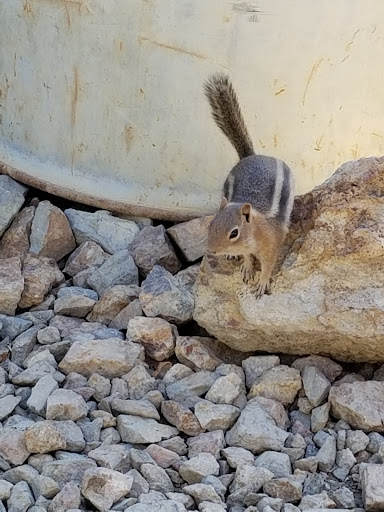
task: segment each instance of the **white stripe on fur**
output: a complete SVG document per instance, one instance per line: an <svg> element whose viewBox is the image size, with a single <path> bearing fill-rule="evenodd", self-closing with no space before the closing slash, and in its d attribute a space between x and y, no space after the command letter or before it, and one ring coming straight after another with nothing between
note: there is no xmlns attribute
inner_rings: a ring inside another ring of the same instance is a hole
<svg viewBox="0 0 384 512"><path fill-rule="evenodd" d="M279 207L281 195L284 179L284 172L283 163L281 160L277 160L274 192L271 206L270 210L267 215L269 217L276 217L279 212Z"/></svg>

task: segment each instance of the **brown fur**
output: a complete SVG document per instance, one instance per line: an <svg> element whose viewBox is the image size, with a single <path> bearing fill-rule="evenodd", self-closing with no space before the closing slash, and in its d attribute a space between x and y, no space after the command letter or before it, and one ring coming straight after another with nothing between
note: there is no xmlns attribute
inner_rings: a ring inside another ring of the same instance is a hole
<svg viewBox="0 0 384 512"><path fill-rule="evenodd" d="M242 204L232 204L226 205L224 204L210 225L208 240L208 251L218 255L226 255L230 260L242 256L244 260L241 266L242 277L245 284L249 284L255 277L255 259L259 260L261 267L261 271L255 284L255 295L259 297L269 290L272 273L279 255L286 233L284 226L275 219L270 219L252 209L248 203ZM237 239L232 242L229 236L233 229L238 229L239 235Z"/></svg>

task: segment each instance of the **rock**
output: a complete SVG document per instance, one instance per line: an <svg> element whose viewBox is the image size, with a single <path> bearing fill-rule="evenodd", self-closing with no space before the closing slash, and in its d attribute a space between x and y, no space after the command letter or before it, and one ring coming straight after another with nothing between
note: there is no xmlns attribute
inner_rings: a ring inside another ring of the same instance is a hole
<svg viewBox="0 0 384 512"><path fill-rule="evenodd" d="M334 509L336 505L334 501L329 498L327 492L323 491L323 492L316 494L311 495L307 495L303 497L300 503L300 509L304 511L315 510Z"/></svg>
<svg viewBox="0 0 384 512"><path fill-rule="evenodd" d="M100 401L109 395L111 391L111 385L110 380L103 376L96 373L90 376L87 383L90 387L94 389L93 397L98 401Z"/></svg>
<svg viewBox="0 0 384 512"><path fill-rule="evenodd" d="M167 233L179 249L186 261L193 262L202 257L207 251L208 228L213 216L207 216L194 219L193 220L177 224L167 229Z"/></svg>
<svg viewBox="0 0 384 512"><path fill-rule="evenodd" d="M105 468L95 468L86 470L83 477L82 486L82 494L88 500L101 512L108 512L116 502L127 495L131 489L133 480L131 476L125 475L113 470Z"/></svg>
<svg viewBox="0 0 384 512"><path fill-rule="evenodd" d="M146 394L154 389L156 385L156 381L149 373L143 365L138 364L127 374L123 375L123 379L124 379L128 386L129 391L129 395L131 399L138 400L142 399Z"/></svg>
<svg viewBox="0 0 384 512"><path fill-rule="evenodd" d="M47 294L53 287L58 285L64 281L64 276L53 259L42 257L38 257L28 254L25 257L23 272L24 282L24 288L19 305L20 308L25 309L41 303Z"/></svg>
<svg viewBox="0 0 384 512"><path fill-rule="evenodd" d="M343 361L383 362L384 348L380 328L371 322L371 315L381 315L381 299L384 286L384 276L380 269L384 251L380 234L383 228L384 219L382 203L372 200L373 190L380 196L384 187L383 175L384 158L369 158L346 163L327 181L296 201L292 225L286 244L287 254L283 266L283 271L276 276L271 294L256 300L249 292L239 299L238 294L243 288L239 264L205 256L197 283L194 319L212 335L233 348L244 351L267 351L271 353L310 354L325 354ZM369 314L360 306L369 304Z"/></svg>
<svg viewBox="0 0 384 512"><path fill-rule="evenodd" d="M142 286L139 298L142 308L146 316L151 317L159 317L171 322L178 324L182 324L192 319L192 315L194 306L194 298L191 292L181 286L176 278L166 270L156 264L142 284Z"/></svg>
<svg viewBox="0 0 384 512"><path fill-rule="evenodd" d="M106 290L103 296L94 308L92 312L88 315L87 320L91 322L99 322L107 325L119 314L121 310L125 308L136 294L135 286L129 286L117 285Z"/></svg>
<svg viewBox="0 0 384 512"><path fill-rule="evenodd" d="M267 469L272 472L275 478L285 477L292 474L292 470L290 460L288 455L281 453L269 451L266 451L256 458L255 465L258 468L263 468Z"/></svg>
<svg viewBox="0 0 384 512"><path fill-rule="evenodd" d="M27 188L9 177L5 175L0 175L0 237L1 237L19 211L23 204L28 190Z"/></svg>
<svg viewBox="0 0 384 512"><path fill-rule="evenodd" d="M62 435L66 443L67 450L71 452L82 452L85 447L85 442L82 431L76 423L70 420L63 421L65 420L57 421L50 420L43 422L47 425L51 426Z"/></svg>
<svg viewBox="0 0 384 512"><path fill-rule="evenodd" d="M186 486L183 488L183 492L193 497L197 505L205 501L215 503L223 504L223 503L220 497L212 486L200 483L196 483L191 485Z"/></svg>
<svg viewBox="0 0 384 512"><path fill-rule="evenodd" d="M199 422L197 418L190 409L175 401L169 400L164 400L161 405L161 411L163 416L170 424L175 426L178 430L186 434L191 436L195 436L199 434L203 431Z"/></svg>
<svg viewBox="0 0 384 512"><path fill-rule="evenodd" d="M55 427L43 421L44 422L38 422L34 425L26 430L24 434L24 437L27 449L31 453L45 453L68 448L65 440L61 433L54 428Z"/></svg>
<svg viewBox="0 0 384 512"><path fill-rule="evenodd" d="M76 239L77 244L79 245L87 241L92 241L97 243L108 253L113 254L119 251L129 249L135 237L139 231L139 229L135 222L112 216L110 212L101 210L91 213L73 209L68 209L64 212L68 219Z"/></svg>
<svg viewBox="0 0 384 512"><path fill-rule="evenodd" d="M136 236L131 246L130 250L135 262L141 273L145 276L150 272L155 265L159 265L172 274L176 273L181 268L181 264L162 224L157 226L148 226L143 228Z"/></svg>
<svg viewBox="0 0 384 512"><path fill-rule="evenodd" d="M109 256L98 244L92 241L86 241L81 244L69 257L64 268L63 272L73 277L80 272L84 271L92 267L99 267L104 263Z"/></svg>
<svg viewBox="0 0 384 512"><path fill-rule="evenodd" d="M76 421L86 416L88 412L88 408L86 403L82 397L73 391L63 389L59 389L55 391L48 397L46 409L46 418L49 420L71 420Z"/></svg>
<svg viewBox="0 0 384 512"><path fill-rule="evenodd" d="M210 475L214 475L218 476L219 472L219 465L215 458L212 454L208 453L201 453L194 457L193 457L181 464L179 468L179 472L182 478L189 484L199 483L206 476Z"/></svg>
<svg viewBox="0 0 384 512"><path fill-rule="evenodd" d="M159 446L170 450L173 451L179 455L185 455L187 452L187 447L185 442L181 437L177 436L166 440L162 441L157 445Z"/></svg>
<svg viewBox="0 0 384 512"><path fill-rule="evenodd" d="M363 496L364 506L367 511L374 510L378 511L384 509L384 473L381 465L368 464L361 467L360 474L360 478Z"/></svg>
<svg viewBox="0 0 384 512"><path fill-rule="evenodd" d="M54 312L59 315L66 315L75 317L82 318L86 317L92 310L96 304L95 300L90 298L83 295L67 294L55 300L54 307Z"/></svg>
<svg viewBox="0 0 384 512"><path fill-rule="evenodd" d="M279 478L267 481L263 486L264 492L274 498L279 498L287 502L295 502L301 499L302 495L302 483L300 479L294 476L289 476L291 477Z"/></svg>
<svg viewBox="0 0 384 512"><path fill-rule="evenodd" d="M4 419L12 413L15 408L20 402L21 398L9 395L2 398L0 398L0 421L4 420Z"/></svg>
<svg viewBox="0 0 384 512"><path fill-rule="evenodd" d="M324 429L327 424L329 419L329 415L330 407L329 403L325 403L325 404L312 410L311 419L311 428L314 433Z"/></svg>
<svg viewBox="0 0 384 512"><path fill-rule="evenodd" d="M335 464L337 450L336 452L336 439L332 436L328 436L317 454L316 457L319 463L319 470L326 472L330 472Z"/></svg>
<svg viewBox="0 0 384 512"><path fill-rule="evenodd" d="M91 459L77 455L76 457L70 456L69 458L61 460L55 460L47 462L43 465L42 471L42 475L51 477L59 486L62 489L64 485L72 481L80 485L86 470L96 467L96 463Z"/></svg>
<svg viewBox="0 0 384 512"><path fill-rule="evenodd" d="M32 322L23 318L3 315L0 315L0 321L1 325L0 332L0 336L2 339L7 338L12 342L17 336L25 331L32 326Z"/></svg>
<svg viewBox="0 0 384 512"><path fill-rule="evenodd" d="M57 343L61 341L61 338L59 330L55 327L50 326L39 330L37 334L37 339L40 344L45 345L50 344Z"/></svg>
<svg viewBox="0 0 384 512"><path fill-rule="evenodd" d="M337 452L336 461L336 463L339 468L346 469L348 474L350 470L356 463L356 459L350 449L342 449Z"/></svg>
<svg viewBox="0 0 384 512"><path fill-rule="evenodd" d="M233 426L240 413L239 409L231 405L223 404L213 404L207 400L205 400L197 403L195 407L195 415L203 429L211 431L220 429L227 430Z"/></svg>
<svg viewBox="0 0 384 512"><path fill-rule="evenodd" d="M79 341L72 344L59 366L64 373L77 372L89 378L93 373L98 373L106 378L120 377L130 371L138 362L143 356L142 348L138 345L128 341L117 338L110 338L83 342Z"/></svg>
<svg viewBox="0 0 384 512"><path fill-rule="evenodd" d="M344 509L350 509L356 507L356 505L353 492L349 488L345 487L342 487L332 492L332 499L339 508Z"/></svg>
<svg viewBox="0 0 384 512"><path fill-rule="evenodd" d="M143 315L139 299L136 299L131 302L123 309L116 315L109 325L109 327L121 330L126 330L129 322L134 318Z"/></svg>
<svg viewBox="0 0 384 512"><path fill-rule="evenodd" d="M261 377L264 372L272 368L280 365L280 358L277 356L252 356L242 361L242 365L246 378L246 387L251 388L255 381Z"/></svg>
<svg viewBox="0 0 384 512"><path fill-rule="evenodd" d="M87 269L80 272L73 277L73 283L75 287L89 288L88 281L88 280L97 269L99 267L93 266Z"/></svg>
<svg viewBox="0 0 384 512"><path fill-rule="evenodd" d="M272 416L262 409L257 402L250 402L242 411L239 418L234 426L226 435L226 441L229 446L238 446L247 449L256 454L261 453L267 450L279 451L283 448L285 441L288 437L288 433L276 426L276 423Z"/></svg>
<svg viewBox="0 0 384 512"><path fill-rule="evenodd" d="M315 407L321 405L323 401L327 398L331 385L329 381L323 374L319 369L313 366L306 366L302 373L303 385L305 393L311 404Z"/></svg>
<svg viewBox="0 0 384 512"><path fill-rule="evenodd" d="M117 419L117 428L123 442L128 443L134 443L150 444L155 443L178 434L178 430L176 428L161 424L154 419L142 418L137 416L119 415Z"/></svg>
<svg viewBox="0 0 384 512"><path fill-rule="evenodd" d="M195 373L188 367L179 363L175 363L177 364L172 365L169 369L165 374L163 378L163 384L167 386L176 382L177 381L181 380L186 377L189 377Z"/></svg>
<svg viewBox="0 0 384 512"><path fill-rule="evenodd" d="M185 508L180 508L182 504L172 501L165 500L160 502L155 502L134 504L134 505L129 507L131 510L128 512L185 512Z"/></svg>
<svg viewBox="0 0 384 512"><path fill-rule="evenodd" d="M37 474L37 478L30 484L32 488L33 493L38 499L41 497L51 499L60 491L60 488L54 480L48 476L45 476ZM28 509L29 511L32 509Z"/></svg>
<svg viewBox="0 0 384 512"><path fill-rule="evenodd" d="M199 505L199 511L202 512L225 512L226 510L223 505L205 501L202 501Z"/></svg>
<svg viewBox="0 0 384 512"><path fill-rule="evenodd" d="M127 337L133 341L143 345L148 356L158 361L162 361L168 358L174 353L175 345L175 340L177 332L174 326L173 326L166 321L160 318L135 317L129 322L127 330Z"/></svg>
<svg viewBox="0 0 384 512"><path fill-rule="evenodd" d="M131 498L138 498L143 494L147 494L149 491L149 485L147 481L142 476L139 472L139 471L135 469L131 469L127 474L133 478L133 482L132 487L130 493L129 493Z"/></svg>
<svg viewBox="0 0 384 512"><path fill-rule="evenodd" d="M119 444L102 444L101 446L95 449L88 452L88 456L97 462L99 466L119 471L123 471L130 466L129 461L129 451L125 445Z"/></svg>
<svg viewBox="0 0 384 512"><path fill-rule="evenodd" d="M66 512L72 509L78 509L81 504L81 497L80 490L77 484L73 482L68 482L62 489L53 499L49 507L49 512Z"/></svg>
<svg viewBox="0 0 384 512"><path fill-rule="evenodd" d="M41 326L33 326L15 338L12 344L12 354L11 358L12 362L20 366L26 366L26 359L33 349L36 343L37 337L37 333Z"/></svg>
<svg viewBox="0 0 384 512"><path fill-rule="evenodd" d="M353 427L362 430L384 432L384 382L369 381L365 382L356 382L349 384L343 384L338 387L332 387L329 397L332 413L336 418L345 420Z"/></svg>
<svg viewBox="0 0 384 512"><path fill-rule="evenodd" d="M369 436L369 443L366 449L370 452L373 453L377 453L382 445L384 444L384 438L381 434L374 432L370 433L369 432L368 438Z"/></svg>
<svg viewBox="0 0 384 512"><path fill-rule="evenodd" d="M242 379L234 372L231 372L226 375L218 378L213 384L206 395L206 399L211 401L217 404L232 404L236 399L239 395L242 389L243 385Z"/></svg>
<svg viewBox="0 0 384 512"><path fill-rule="evenodd" d="M233 447L228 447L221 451L228 463L231 468L236 468L244 464L249 465L254 465L255 458L253 454L248 450L243 449L245 448Z"/></svg>
<svg viewBox="0 0 384 512"><path fill-rule="evenodd" d="M133 468L138 470L141 468L142 464L155 464L155 462L152 458L147 451L142 450L134 448L129 449L129 456L131 464Z"/></svg>
<svg viewBox="0 0 384 512"><path fill-rule="evenodd" d="M0 500L4 501L5 500L9 499L10 495L11 495L11 491L13 487L13 484L3 479L1 480L0 481Z"/></svg>
<svg viewBox="0 0 384 512"><path fill-rule="evenodd" d="M145 418L150 418L160 420L160 416L156 408L152 403L147 400L125 400L114 398L111 403L111 409L115 412L122 414L130 415L135 416L139 416Z"/></svg>
<svg viewBox="0 0 384 512"><path fill-rule="evenodd" d="M0 259L0 314L10 315L14 315L24 289L24 279L21 273L21 261L19 257L14 257L6 259Z"/></svg>
<svg viewBox="0 0 384 512"><path fill-rule="evenodd" d="M219 430L210 432L204 433L191 437L187 440L188 448L188 455L190 459L202 453L210 453L218 460L220 457L221 450L225 447L225 443L224 434L222 430Z"/></svg>
<svg viewBox="0 0 384 512"><path fill-rule="evenodd" d="M182 504L187 510L191 510L195 507L195 503L191 496L177 492L170 492L165 494L169 500Z"/></svg>
<svg viewBox="0 0 384 512"><path fill-rule="evenodd" d="M206 393L212 386L216 379L212 372L201 371L183 378L166 386L166 391L170 400L178 401L182 401L182 400L192 396L200 396Z"/></svg>
<svg viewBox="0 0 384 512"><path fill-rule="evenodd" d="M29 457L30 453L27 449L24 438L23 431L18 431L14 429L10 428L4 428L0 433L0 456L14 465L19 465L23 464L28 457Z"/></svg>
<svg viewBox="0 0 384 512"><path fill-rule="evenodd" d="M282 404L275 400L270 399L263 397L256 397L249 401L259 407L272 417L278 427L284 430L289 425L289 421L288 416Z"/></svg>
<svg viewBox="0 0 384 512"><path fill-rule="evenodd" d="M128 250L126 250L116 252L111 256L98 268L94 271L88 279L89 286L95 290L96 290L100 297L105 293L107 289L117 285L138 285L138 270L131 255Z"/></svg>
<svg viewBox="0 0 384 512"><path fill-rule="evenodd" d="M265 468L257 468L252 465L245 464L237 467L233 481L230 487L230 492L235 493L241 489L245 489L249 492L256 493L262 488L265 483L273 478L273 473Z"/></svg>
<svg viewBox="0 0 384 512"><path fill-rule="evenodd" d="M213 371L223 362L214 352L213 347L217 342L212 338L196 336L193 337L189 336L177 336L176 343L175 353L178 360L195 371L204 370Z"/></svg>
<svg viewBox="0 0 384 512"><path fill-rule="evenodd" d="M355 431L349 430L346 434L346 448L351 450L354 455L361 451L365 450L368 445L370 440L368 436L363 432L359 430Z"/></svg>
<svg viewBox="0 0 384 512"><path fill-rule="evenodd" d="M163 492L173 492L174 488L173 484L171 480L164 469L158 466L151 464L142 464L140 471L142 475L148 483L151 490Z"/></svg>
<svg viewBox="0 0 384 512"><path fill-rule="evenodd" d="M261 396L279 401L280 402L285 405L292 404L299 390L301 389L302 383L299 371L284 365L280 365L265 371L253 384L249 393L249 399L257 396Z"/></svg>
<svg viewBox="0 0 384 512"><path fill-rule="evenodd" d="M162 447L155 444L147 446L146 450L151 456L156 463L158 465L162 468L165 469L171 466L176 463L180 460L180 456L176 453L172 451Z"/></svg>
<svg viewBox="0 0 384 512"><path fill-rule="evenodd" d="M44 256L58 261L76 248L76 243L67 218L61 210L47 201L41 201L37 206L33 220L30 237L30 253L36 256Z"/></svg>
<svg viewBox="0 0 384 512"><path fill-rule="evenodd" d="M30 244L29 239L32 222L35 212L35 206L31 206L22 209L14 219L11 225L0 240L0 259L5 259L15 257L19 257L23 260L29 249Z"/></svg>
<svg viewBox="0 0 384 512"><path fill-rule="evenodd" d="M306 367L316 367L332 384L342 373L343 369L341 365L337 363L326 357L321 356L317 355L314 355L296 359L292 364L292 367L297 369L302 373Z"/></svg>
<svg viewBox="0 0 384 512"><path fill-rule="evenodd" d="M10 512L25 512L34 505L34 499L31 491L27 483L22 481L12 487L11 495L7 502L8 510Z"/></svg>

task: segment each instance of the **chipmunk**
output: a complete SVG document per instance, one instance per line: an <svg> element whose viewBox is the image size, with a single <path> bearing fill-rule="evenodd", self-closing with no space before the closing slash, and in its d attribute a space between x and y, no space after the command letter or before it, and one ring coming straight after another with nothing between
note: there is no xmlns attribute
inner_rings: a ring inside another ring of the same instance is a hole
<svg viewBox="0 0 384 512"><path fill-rule="evenodd" d="M217 255L226 255L227 259L239 259L243 257L241 268L242 278L246 285L255 278L255 259L259 260L261 268L253 293L258 298L270 290L271 276L288 229L294 198L294 179L289 167L281 160L269 156L256 155L242 115L237 96L227 75L219 73L210 77L204 84L204 90L210 104L213 118L218 126L224 133L237 151L240 160L230 172L224 184L223 197L219 211L213 219L209 227L208 238L208 252Z"/></svg>

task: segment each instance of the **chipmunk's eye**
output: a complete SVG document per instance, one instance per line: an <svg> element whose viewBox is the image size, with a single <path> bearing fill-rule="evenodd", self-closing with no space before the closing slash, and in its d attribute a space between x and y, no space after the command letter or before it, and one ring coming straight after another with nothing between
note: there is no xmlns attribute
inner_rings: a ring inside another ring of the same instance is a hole
<svg viewBox="0 0 384 512"><path fill-rule="evenodd" d="M238 236L239 232L237 228L233 229L230 233L229 238L232 239L236 238Z"/></svg>

